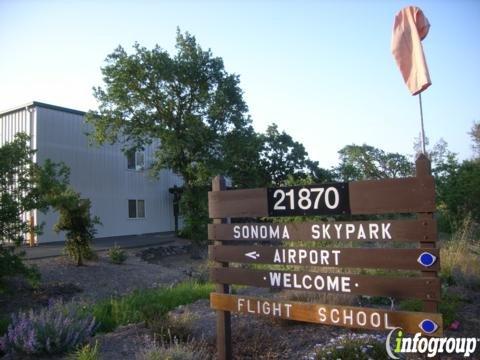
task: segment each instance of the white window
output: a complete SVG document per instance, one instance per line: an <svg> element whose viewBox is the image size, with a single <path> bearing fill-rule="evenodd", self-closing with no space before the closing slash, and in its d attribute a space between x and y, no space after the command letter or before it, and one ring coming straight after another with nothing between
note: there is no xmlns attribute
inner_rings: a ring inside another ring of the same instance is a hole
<svg viewBox="0 0 480 360"><path fill-rule="evenodd" d="M128 217L131 218L145 218L145 202L144 200L130 199L128 201Z"/></svg>
<svg viewBox="0 0 480 360"><path fill-rule="evenodd" d="M127 169L140 171L144 169L145 161L145 155L143 151L135 151L137 152L132 151L128 151L126 154L127 160Z"/></svg>

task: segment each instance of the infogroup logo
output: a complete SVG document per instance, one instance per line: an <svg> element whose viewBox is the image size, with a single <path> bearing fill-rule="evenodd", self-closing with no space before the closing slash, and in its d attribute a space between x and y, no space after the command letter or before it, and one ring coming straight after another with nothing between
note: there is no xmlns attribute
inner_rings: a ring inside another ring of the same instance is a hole
<svg viewBox="0 0 480 360"><path fill-rule="evenodd" d="M391 330L386 339L386 351L391 359L400 359L399 354L409 353L426 354L429 359L439 354L461 354L466 358L474 353L480 340L480 339L475 338L431 337L422 337L421 333L417 333L412 337L404 337L404 334L401 328L396 328Z"/></svg>

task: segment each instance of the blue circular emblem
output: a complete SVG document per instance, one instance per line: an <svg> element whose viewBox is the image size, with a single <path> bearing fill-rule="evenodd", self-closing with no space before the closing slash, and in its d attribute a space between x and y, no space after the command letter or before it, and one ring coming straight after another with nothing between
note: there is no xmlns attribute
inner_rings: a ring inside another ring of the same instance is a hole
<svg viewBox="0 0 480 360"><path fill-rule="evenodd" d="M429 334L434 332L437 330L438 326L435 322L429 319L424 319L419 325L420 329L424 331L425 333Z"/></svg>
<svg viewBox="0 0 480 360"><path fill-rule="evenodd" d="M434 264L436 260L436 256L428 252L422 252L417 260L420 264L426 267L428 267Z"/></svg>

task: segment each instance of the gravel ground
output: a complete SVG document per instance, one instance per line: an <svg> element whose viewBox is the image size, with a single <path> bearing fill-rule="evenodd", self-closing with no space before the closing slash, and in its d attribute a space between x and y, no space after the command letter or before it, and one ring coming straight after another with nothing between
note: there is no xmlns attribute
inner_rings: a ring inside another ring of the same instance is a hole
<svg viewBox="0 0 480 360"><path fill-rule="evenodd" d="M45 306L50 298L61 298L69 300L92 303L110 297L129 293L137 289L142 289L174 284L185 280L198 273L198 268L204 264L206 260L193 260L185 251L185 242L179 239L173 247L171 243L160 247L164 248L132 249L126 250L128 257L124 264L118 265L110 263L107 252L98 252L98 261L87 261L85 266L77 267L63 257L40 259L27 261L31 265L36 265L41 274L41 283L39 288L34 290L21 281L15 280L15 292L6 296L0 296L0 304L9 312L14 312L20 309ZM98 335L92 341L98 340L101 360L136 359L150 341L152 334L143 324L133 324L120 327L111 333ZM45 358L34 357L40 360L67 360L69 356L58 356ZM3 357L8 360L17 358Z"/></svg>
<svg viewBox="0 0 480 360"><path fill-rule="evenodd" d="M186 279L203 262L199 260L192 260L189 255L166 256L161 259L152 259L148 263L138 256L142 251L138 249L126 250L128 257L124 264L118 265L110 263L106 252L100 252L98 261L91 261L80 267L74 266L66 259L62 257L32 260L28 263L38 265L42 278L42 285L49 286L56 284L71 284L82 290L73 296L73 300L84 300L90 302L132 292L137 289L151 288L163 285L170 285Z"/></svg>

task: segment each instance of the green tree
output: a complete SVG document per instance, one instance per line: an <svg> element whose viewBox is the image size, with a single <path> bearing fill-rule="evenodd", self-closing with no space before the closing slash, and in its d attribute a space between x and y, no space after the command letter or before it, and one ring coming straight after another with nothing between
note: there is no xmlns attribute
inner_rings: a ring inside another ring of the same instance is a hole
<svg viewBox="0 0 480 360"><path fill-rule="evenodd" d="M162 143L156 154L155 169L169 168L182 176L187 187L193 184L204 184L209 181L212 175L223 169L225 139L233 131L238 130L250 124L250 119L246 116L247 108L240 89L238 76L226 72L221 58L213 57L211 51L203 51L190 34L183 35L178 31L176 46L177 52L173 57L158 46L150 50L135 44L135 54L129 55L121 46L107 57L107 65L101 69L105 83L103 88L99 87L95 89L94 94L100 104L99 110L87 113L87 121L94 125L94 138L99 143L122 141L126 148L141 147L158 138Z"/></svg>
<svg viewBox="0 0 480 360"><path fill-rule="evenodd" d="M162 144L155 153L154 173L167 167L182 176L184 183L184 199L193 197L185 196L197 186L208 185L213 175L230 173L239 178L245 177L245 173L228 165L233 163L240 164L244 153L228 151L236 139L246 140L236 135L243 134L249 139L247 129L251 123L239 84L238 75L227 73L221 58L213 56L210 50L204 51L190 34L177 31L176 52L173 56L158 46L150 50L135 43L134 53L129 55L121 46L107 57L106 65L101 69L105 85L94 89L94 95L100 104L98 110L87 113L87 121L94 126L93 137L97 143L123 142L124 149L141 148L158 138ZM184 217L188 221L197 215L192 208L184 206ZM205 231L206 223L201 228L196 227L192 231Z"/></svg>
<svg viewBox="0 0 480 360"><path fill-rule="evenodd" d="M83 265L83 260L91 257L92 253L90 245L96 233L95 225L100 223L99 217L92 217L90 212L91 204L90 199L82 199L79 193L70 188L64 191L61 195L56 198L54 205L59 214L59 218L57 223L54 228L56 232L65 231L66 233L65 250L68 256L74 260L77 266Z"/></svg>
<svg viewBox="0 0 480 360"><path fill-rule="evenodd" d="M252 127L249 126L232 132L227 136L224 149L226 162L223 174L231 178L233 185L238 188L250 188L267 186L270 182L270 178L260 159L262 149L264 145L264 140L262 135L256 133Z"/></svg>
<svg viewBox="0 0 480 360"><path fill-rule="evenodd" d="M476 161L465 161L461 164L452 162L449 166L448 172L444 173L440 181L437 181L437 197L438 209L443 218L442 228L446 231L455 231L462 223L462 221L469 215L478 225L480 221L480 162Z"/></svg>
<svg viewBox="0 0 480 360"><path fill-rule="evenodd" d="M410 162L406 156L398 153L387 153L380 149L365 144L361 146L353 144L354 145L347 145L338 152L340 156L340 164L337 169L337 175L339 179L346 181L372 179L394 178L412 176L414 171L414 165Z"/></svg>
<svg viewBox="0 0 480 360"><path fill-rule="evenodd" d="M461 163L457 160L457 155L449 150L447 142L441 138L435 145L428 150L428 155L431 160L432 166L432 173L435 178L436 188L436 199L439 228L445 232L454 232L459 228L467 217L478 223L480 222L480 201L476 200L480 198L480 164L476 161L465 161ZM475 147L475 124L471 132ZM418 139L413 147L418 151L420 148ZM428 137L425 144L428 145Z"/></svg>
<svg viewBox="0 0 480 360"><path fill-rule="evenodd" d="M317 162L310 159L307 152L302 144L294 140L290 135L285 132L279 132L277 124L272 124L267 128L266 133L261 135L263 143L263 147L260 153L261 160L260 165L264 171L267 178L265 182L277 186L284 184L290 176L290 181L305 179L309 177L317 182L330 181L332 176L328 171L320 168Z"/></svg>
<svg viewBox="0 0 480 360"><path fill-rule="evenodd" d="M13 140L0 147L0 282L4 276L22 274L35 279L35 273L22 262L22 253L18 251L18 246L25 241L25 235L31 231L30 224L25 219L25 215L34 210L46 211L49 207L54 194L58 194L66 188L68 181L68 168L62 164L55 164L48 159L42 167L32 161L35 151L29 147L29 137L23 133L18 133ZM33 230L36 234L41 231L42 224L35 226Z"/></svg>
<svg viewBox="0 0 480 360"><path fill-rule="evenodd" d="M480 158L480 122L474 122L474 123L470 132L469 133L472 139L473 143L472 147L475 153L475 158L478 159Z"/></svg>
<svg viewBox="0 0 480 360"><path fill-rule="evenodd" d="M435 176L441 176L441 174L448 170L449 167L454 163L456 163L456 154L452 152L448 149L448 143L442 138L431 147L429 147L429 139L427 136L425 139L427 155L431 162L432 172ZM421 153L421 143L420 136L414 140L414 145L415 157Z"/></svg>

